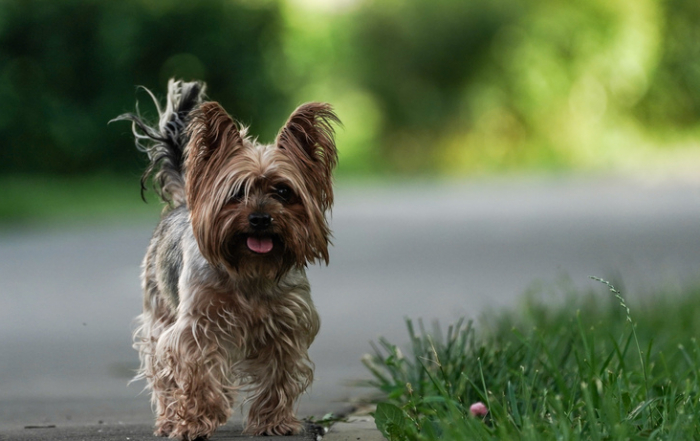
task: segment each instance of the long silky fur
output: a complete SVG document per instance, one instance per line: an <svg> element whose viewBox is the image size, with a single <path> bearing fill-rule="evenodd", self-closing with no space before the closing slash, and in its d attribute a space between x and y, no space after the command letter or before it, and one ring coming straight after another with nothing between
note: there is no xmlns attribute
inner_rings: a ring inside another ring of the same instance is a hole
<svg viewBox="0 0 700 441"><path fill-rule="evenodd" d="M149 178L166 207L143 260L142 286L144 293L143 313L138 317L133 341L142 362L136 379L146 379L156 417L155 434L183 440L206 438L229 419L238 390L248 391L250 407L244 431L254 435L298 434L303 426L294 414L295 401L313 382L313 364L307 352L321 326L304 269L309 262L327 261L331 234L326 217L333 201L332 171L337 162L333 125L340 122L329 104L310 103L300 106L291 115L273 144L258 144L217 102L204 102L204 83L169 81L167 105L163 110L150 92L159 114L158 126L149 126L137 112L122 115L114 120L131 121L137 147L148 154L150 162L142 178L142 196ZM274 215L274 221L265 232L277 241L274 250L264 257L251 254L252 250L245 247L245 237L261 232L251 231L250 214L261 212ZM279 185L287 186L295 198L279 199L276 192Z"/></svg>
<svg viewBox="0 0 700 441"><path fill-rule="evenodd" d="M159 115L159 121L156 127L150 125L137 113L124 113L111 121L132 121L132 131L134 135L136 147L148 155L149 163L141 179L141 193L144 200L148 179L152 177L154 190L161 200L166 203L169 208L176 208L186 202L183 167L185 148L189 140L189 135L186 130L192 111L200 105L205 99L205 84L201 82L184 82L171 79L168 84L167 106L163 110L152 92L144 88L153 100Z"/></svg>

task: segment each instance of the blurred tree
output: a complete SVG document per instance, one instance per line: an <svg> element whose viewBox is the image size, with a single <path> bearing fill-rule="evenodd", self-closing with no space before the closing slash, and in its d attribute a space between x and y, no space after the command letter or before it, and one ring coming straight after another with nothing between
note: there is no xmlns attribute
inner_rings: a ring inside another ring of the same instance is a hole
<svg viewBox="0 0 700 441"><path fill-rule="evenodd" d="M345 72L360 90L369 90L383 117L376 146L387 169L408 172L424 171L459 173L511 169L556 169L627 167L661 153L660 144L675 142L662 134L673 131L692 137L700 127L700 3L693 0L616 0L589 0L581 2L562 0L454 0L370 1L360 2L350 19L342 18L352 30Z"/></svg>
<svg viewBox="0 0 700 441"><path fill-rule="evenodd" d="M498 0L415 0L407 2L396 0L369 3L357 12L354 22L355 57L363 61L356 66L359 83L378 97L386 126L382 130L384 136L380 145L387 161L399 170L411 171L435 168L436 151L442 148L438 141L444 134L444 130L459 119L464 88L482 74L488 63L494 38L502 27L513 21L522 10L518 2Z"/></svg>
<svg viewBox="0 0 700 441"><path fill-rule="evenodd" d="M638 106L638 111L645 123L662 130L673 130L696 127L700 124L700 2L696 0L668 0L661 3L663 10L662 34L663 46L658 66L650 72L649 90Z"/></svg>
<svg viewBox="0 0 700 441"><path fill-rule="evenodd" d="M136 93L135 85L144 85L162 97L169 76L208 81L210 94L266 141L271 139L289 111L301 101L322 100L334 103L347 129L339 131L341 167L353 172L405 172L462 173L516 169L606 168L632 164L639 158L658 158L661 145L698 145L692 141L700 129L700 4L697 0L585 0L340 0L323 8L313 0L121 0L0 0L0 167L0 172L92 173L99 170L134 171L141 168L125 125L106 127L106 121L132 108L137 95L145 113L154 112L145 93Z"/></svg>
<svg viewBox="0 0 700 441"><path fill-rule="evenodd" d="M134 100L138 95L144 112L154 112L147 95L136 93L136 85L144 85L162 97L168 77L206 80L212 93L235 116L255 125L255 131L269 138L283 121L272 121L290 110L286 95L270 84L266 59L278 56L282 22L277 1L179 0L165 2L142 0L103 1L97 0L1 0L0 5L0 122L0 173L19 172L85 173L101 170L126 171L140 168L125 124L107 127L107 121L121 113L133 110Z"/></svg>

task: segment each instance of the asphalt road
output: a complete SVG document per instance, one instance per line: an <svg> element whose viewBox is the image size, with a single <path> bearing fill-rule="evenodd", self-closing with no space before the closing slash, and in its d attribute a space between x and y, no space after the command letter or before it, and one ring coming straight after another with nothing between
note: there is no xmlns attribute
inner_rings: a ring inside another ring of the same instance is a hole
<svg viewBox="0 0 700 441"><path fill-rule="evenodd" d="M658 287L680 287L698 282L700 263L700 184L691 182L655 183L638 180L550 179L544 180L490 181L446 184L420 183L387 186L357 185L340 186L333 215L334 243L330 266L309 268L313 294L322 319L322 329L311 351L317 367L314 388L302 402L299 413L320 415L345 408L349 399L364 392L348 386L346 382L368 376L359 358L371 349L369 342L382 335L398 343L406 341L404 318L440 319L444 324L463 316L476 317L486 310L517 305L518 298L538 281L550 286L564 274L578 287L606 290L588 279L589 274L622 279L626 297L645 294ZM139 265L154 224L126 222L34 229L26 228L0 232L0 428L13 431L26 425L107 424L150 424L151 416L146 394L140 394L142 382L126 386L138 359L130 344L131 322L140 309Z"/></svg>

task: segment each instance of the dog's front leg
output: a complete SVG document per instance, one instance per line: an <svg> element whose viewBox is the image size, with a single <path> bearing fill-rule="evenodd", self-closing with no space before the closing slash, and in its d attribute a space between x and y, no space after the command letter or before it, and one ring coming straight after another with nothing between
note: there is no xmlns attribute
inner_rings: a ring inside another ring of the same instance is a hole
<svg viewBox="0 0 700 441"><path fill-rule="evenodd" d="M306 340L296 341L299 335L278 335L272 345L265 348L252 359L247 360L246 372L255 383L255 393L249 398L252 402L248 415L245 432L255 435L288 435L300 433L303 427L300 421L294 415L295 402L311 383L313 378L313 370L308 356Z"/></svg>
<svg viewBox="0 0 700 441"><path fill-rule="evenodd" d="M230 363L225 349L211 328L211 322L203 318L188 315L179 318L172 328L164 335L158 347L159 356L164 358L175 387L172 392L174 410L171 414L173 419L171 437L186 440L209 437L217 427L226 423L230 416L233 398L233 387L229 379Z"/></svg>

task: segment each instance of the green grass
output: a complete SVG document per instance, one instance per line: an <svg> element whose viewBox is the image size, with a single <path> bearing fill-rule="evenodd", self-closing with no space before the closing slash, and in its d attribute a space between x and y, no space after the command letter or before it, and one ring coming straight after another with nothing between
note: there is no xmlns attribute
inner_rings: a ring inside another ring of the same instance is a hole
<svg viewBox="0 0 700 441"><path fill-rule="evenodd" d="M698 380L699 350L695 337L700 330L700 289L673 296L663 293L640 300L628 309L620 293L608 284L611 294L603 297L600 291L588 293L570 293L562 303L529 297L521 311L491 314L481 321L478 331L472 322L459 321L442 332L437 326L430 333L419 321L417 327L409 320L410 353L406 354L386 340L380 340L373 355L363 360L374 376L371 383L383 393L375 414L376 425L389 440L439 439L456 440L700 440L700 384ZM472 416L468 408L475 402L484 402L490 412L484 417Z"/></svg>
<svg viewBox="0 0 700 441"><path fill-rule="evenodd" d="M148 204L144 203L140 196L140 176L97 175L85 177L19 176L0 176L0 226L22 226L28 224L63 224L110 219L157 219L161 206L151 191L147 193Z"/></svg>

